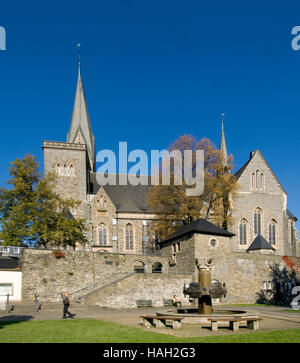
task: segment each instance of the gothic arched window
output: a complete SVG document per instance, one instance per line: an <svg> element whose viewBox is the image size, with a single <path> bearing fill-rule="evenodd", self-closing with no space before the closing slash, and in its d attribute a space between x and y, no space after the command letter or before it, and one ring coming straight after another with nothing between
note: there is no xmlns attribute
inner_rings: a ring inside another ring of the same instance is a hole
<svg viewBox="0 0 300 363"><path fill-rule="evenodd" d="M242 219L240 222L239 229L239 234L240 244L242 245L246 245L247 243L247 221L246 219Z"/></svg>
<svg viewBox="0 0 300 363"><path fill-rule="evenodd" d="M74 176L74 169L73 165L70 165L70 176Z"/></svg>
<svg viewBox="0 0 300 363"><path fill-rule="evenodd" d="M59 163L57 166L57 174L60 175L61 175L61 167Z"/></svg>
<svg viewBox="0 0 300 363"><path fill-rule="evenodd" d="M105 224L103 223L101 223L99 227L99 245L103 246L107 245L107 228Z"/></svg>
<svg viewBox="0 0 300 363"><path fill-rule="evenodd" d="M274 219L270 221L269 226L269 242L271 245L275 245L276 243L276 236L277 238L276 231L277 227L277 223Z"/></svg>
<svg viewBox="0 0 300 363"><path fill-rule="evenodd" d="M251 179L252 186L253 191L255 188L255 173L252 173L252 181Z"/></svg>
<svg viewBox="0 0 300 363"><path fill-rule="evenodd" d="M259 170L256 170L256 181L255 179L256 183L256 188L258 191L259 187Z"/></svg>
<svg viewBox="0 0 300 363"><path fill-rule="evenodd" d="M125 227L125 237L126 247L125 245L126 250L133 250L134 241L133 240L133 225L129 223Z"/></svg>
<svg viewBox="0 0 300 363"><path fill-rule="evenodd" d="M261 234L261 230L262 216L262 212L260 208L257 208L254 213L254 235Z"/></svg>
<svg viewBox="0 0 300 363"><path fill-rule="evenodd" d="M264 175L265 174L261 173L260 178L260 185L262 192L264 189Z"/></svg>
<svg viewBox="0 0 300 363"><path fill-rule="evenodd" d="M64 164L64 170L63 168L64 172L63 170L64 176L66 176L68 175L68 169L66 164Z"/></svg>

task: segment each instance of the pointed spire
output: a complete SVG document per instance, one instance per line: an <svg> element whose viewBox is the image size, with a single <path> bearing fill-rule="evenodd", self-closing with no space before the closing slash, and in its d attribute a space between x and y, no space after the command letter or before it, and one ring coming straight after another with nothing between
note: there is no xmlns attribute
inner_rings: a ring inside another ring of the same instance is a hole
<svg viewBox="0 0 300 363"><path fill-rule="evenodd" d="M224 118L225 114L222 114L222 128L220 146L220 158L222 166L224 170L224 171L228 169L228 164L227 159L228 159L226 143L225 139L224 126L223 127Z"/></svg>
<svg viewBox="0 0 300 363"><path fill-rule="evenodd" d="M80 67L80 60L78 63L78 77L74 104L70 128L67 138L67 143L82 143L86 144L91 170L94 170L95 166L95 153L94 136L92 130L85 97L81 76Z"/></svg>

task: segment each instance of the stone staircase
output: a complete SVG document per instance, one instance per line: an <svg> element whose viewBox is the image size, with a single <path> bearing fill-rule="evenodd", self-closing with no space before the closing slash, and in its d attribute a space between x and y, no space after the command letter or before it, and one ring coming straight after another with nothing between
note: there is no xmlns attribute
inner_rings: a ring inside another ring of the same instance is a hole
<svg viewBox="0 0 300 363"><path fill-rule="evenodd" d="M75 292L71 293L72 298L75 298L78 303L84 303L85 298L86 298L94 294L99 292L99 290L100 290L115 284L135 274L134 272L127 273L125 272L119 272L112 275L111 276L110 281L108 282L95 283L87 286Z"/></svg>

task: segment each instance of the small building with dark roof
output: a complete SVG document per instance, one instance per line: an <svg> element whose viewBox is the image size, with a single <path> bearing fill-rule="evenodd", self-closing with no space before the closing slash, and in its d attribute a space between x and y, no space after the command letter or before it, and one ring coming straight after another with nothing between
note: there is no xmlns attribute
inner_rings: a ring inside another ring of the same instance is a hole
<svg viewBox="0 0 300 363"><path fill-rule="evenodd" d="M265 238L260 234L258 234L253 241L246 251L248 253L253 253L266 254L275 253L275 250L269 242L267 242Z"/></svg>
<svg viewBox="0 0 300 363"><path fill-rule="evenodd" d="M169 257L169 271L173 271L177 273L193 273L195 270L195 260L199 258L206 258L210 257L217 261L218 256L231 253L231 238L236 235L219 227L212 223L204 219L199 219L186 225L183 225L177 229L174 233L164 240L159 243L161 254Z"/></svg>

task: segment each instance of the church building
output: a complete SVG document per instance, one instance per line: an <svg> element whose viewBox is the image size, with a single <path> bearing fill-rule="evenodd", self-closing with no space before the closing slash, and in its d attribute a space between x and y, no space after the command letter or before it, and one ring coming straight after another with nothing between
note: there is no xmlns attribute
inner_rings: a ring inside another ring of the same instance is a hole
<svg viewBox="0 0 300 363"><path fill-rule="evenodd" d="M44 161L44 172L56 172L58 178L57 191L62 197L80 200L81 204L75 209L71 211L74 217L81 217L86 219L88 230L89 249L118 253L135 254L156 254L157 244L156 237L151 227L156 216L147 203L147 195L151 186L143 185L110 185L100 186L96 179L95 138L92 129L82 82L79 62L78 78L71 122L66 142L48 141L43 141ZM300 256L300 251L297 231L295 225L297 218L287 209L287 194L259 150L250 152L249 160L235 173L239 186L236 196L232 196L232 222L228 226L228 230L234 235L231 239L231 249L236 252L263 253L275 254L283 256ZM224 130L222 125L220 149L223 158L224 170L227 166L227 151Z"/></svg>

